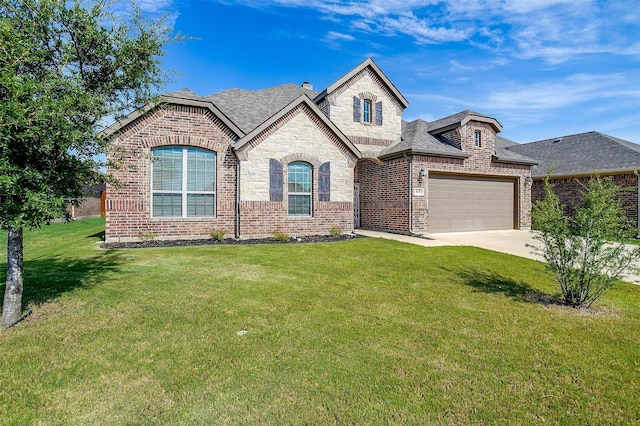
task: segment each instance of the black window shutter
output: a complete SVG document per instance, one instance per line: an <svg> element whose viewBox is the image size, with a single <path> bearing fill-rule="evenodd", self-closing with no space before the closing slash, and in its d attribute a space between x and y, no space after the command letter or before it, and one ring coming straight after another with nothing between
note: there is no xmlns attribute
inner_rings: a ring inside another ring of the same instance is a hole
<svg viewBox="0 0 640 426"><path fill-rule="evenodd" d="M376 125L381 126L383 123L382 105L382 101L380 101L375 104L375 121Z"/></svg>
<svg viewBox="0 0 640 426"><path fill-rule="evenodd" d="M356 122L360 122L361 120L361 102L359 97L355 96L354 95L353 100L353 121Z"/></svg>
<svg viewBox="0 0 640 426"><path fill-rule="evenodd" d="M319 201L330 201L330 162L325 162L320 166L319 171L319 183L318 187L319 197Z"/></svg>
<svg viewBox="0 0 640 426"><path fill-rule="evenodd" d="M278 160L274 159L270 159L269 173L270 177L269 188L270 197L270 201L277 201L279 202L283 201L283 169L282 165Z"/></svg>

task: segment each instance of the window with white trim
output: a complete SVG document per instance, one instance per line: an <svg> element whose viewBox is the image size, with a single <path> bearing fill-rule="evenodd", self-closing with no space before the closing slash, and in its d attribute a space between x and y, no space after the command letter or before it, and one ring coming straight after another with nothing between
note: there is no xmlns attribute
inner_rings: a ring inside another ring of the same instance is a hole
<svg viewBox="0 0 640 426"><path fill-rule="evenodd" d="M152 217L213 217L215 213L216 152L190 147L162 147L153 149L152 176Z"/></svg>
<svg viewBox="0 0 640 426"><path fill-rule="evenodd" d="M479 148L483 147L482 146L481 130L475 130L474 133L474 147Z"/></svg>
<svg viewBox="0 0 640 426"><path fill-rule="evenodd" d="M311 216L312 198L312 168L309 164L302 162L294 162L287 165L288 213L291 216Z"/></svg>

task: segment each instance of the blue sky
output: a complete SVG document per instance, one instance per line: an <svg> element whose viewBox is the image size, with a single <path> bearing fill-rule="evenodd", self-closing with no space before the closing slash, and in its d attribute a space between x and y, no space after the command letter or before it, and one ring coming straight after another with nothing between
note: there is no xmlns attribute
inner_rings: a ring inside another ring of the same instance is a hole
<svg viewBox="0 0 640 426"><path fill-rule="evenodd" d="M640 6L629 0L590 1L586 0L387 0L355 1L313 0L138 0L138 4L150 15L169 14L176 31L197 39L168 46L163 66L179 73L167 87L170 92L186 87L203 96L231 88L260 89L286 83L311 82L316 90L322 90L368 57L372 57L410 103L404 114L405 121L420 118L430 121L467 109L495 117L503 126L502 136L521 143L594 130L640 144Z"/></svg>

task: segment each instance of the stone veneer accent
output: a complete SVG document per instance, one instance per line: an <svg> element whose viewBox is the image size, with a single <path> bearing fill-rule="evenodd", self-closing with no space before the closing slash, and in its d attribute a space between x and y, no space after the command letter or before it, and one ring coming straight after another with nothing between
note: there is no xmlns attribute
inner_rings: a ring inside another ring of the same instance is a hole
<svg viewBox="0 0 640 426"><path fill-rule="evenodd" d="M353 169L357 159L353 153L321 123L309 108L300 106L289 113L268 129L266 137L261 135L249 143L252 148L242 151L241 160L240 197L242 201L269 201L269 159L273 158L281 162L284 168L285 198L286 200L286 165L294 161L304 161L313 165L313 178L314 200L317 196L318 168L324 162L331 162L331 201L353 202Z"/></svg>
<svg viewBox="0 0 640 426"><path fill-rule="evenodd" d="M353 171L357 158L331 131L310 108L301 105L284 116L248 144L249 149L243 149L239 156L242 160L240 166L240 232L242 238L261 238L268 237L275 231L280 231L292 236L328 234L332 227L339 227L345 232L353 231ZM312 217L288 217L287 176L287 165L295 161L305 161L313 167L312 186ZM284 197L282 202L269 202L269 161L272 157L283 164ZM331 201L319 202L317 182L319 165L329 161L331 165Z"/></svg>
<svg viewBox="0 0 640 426"><path fill-rule="evenodd" d="M352 137L369 138L373 140L383 140L398 141L401 136L402 107L392 93L369 67L367 67L347 81L333 92L328 94L324 101L329 103L329 107L320 104L321 110L327 111L330 119L351 139ZM377 101L382 101L383 111L383 126L378 126L373 123L353 122L353 96L361 97L363 93L375 96Z"/></svg>

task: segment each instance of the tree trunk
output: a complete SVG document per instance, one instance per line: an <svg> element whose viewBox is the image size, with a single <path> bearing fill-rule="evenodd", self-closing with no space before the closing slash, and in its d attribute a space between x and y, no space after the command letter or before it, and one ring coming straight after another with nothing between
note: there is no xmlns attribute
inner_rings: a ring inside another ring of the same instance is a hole
<svg viewBox="0 0 640 426"><path fill-rule="evenodd" d="M19 320L22 314L23 273L23 228L15 229L11 227L8 231L7 258L7 263L6 284L2 314L2 326L10 326Z"/></svg>

